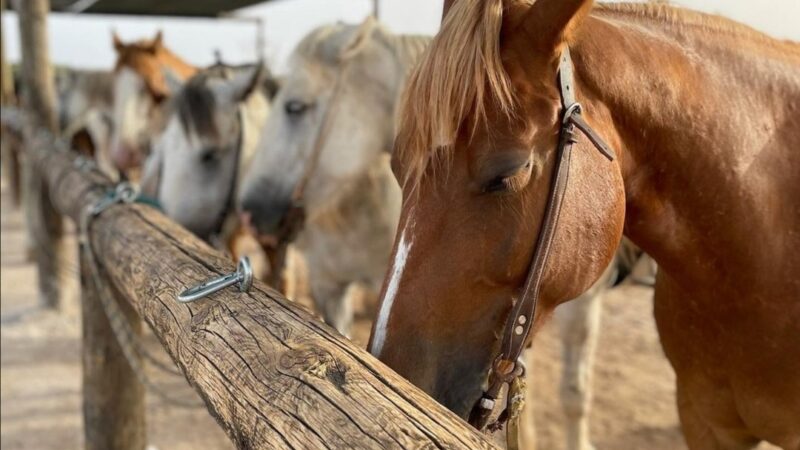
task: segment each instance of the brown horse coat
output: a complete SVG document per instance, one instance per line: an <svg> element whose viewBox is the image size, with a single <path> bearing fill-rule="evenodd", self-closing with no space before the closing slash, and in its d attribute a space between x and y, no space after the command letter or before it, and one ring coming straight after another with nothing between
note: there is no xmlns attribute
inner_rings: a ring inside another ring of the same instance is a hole
<svg viewBox="0 0 800 450"><path fill-rule="evenodd" d="M584 291L607 264L623 232L657 260L660 268L655 295L655 315L664 351L676 371L679 412L690 448L748 448L763 439L791 450L800 446L800 247L800 44L778 41L732 21L662 5L604 5L593 9L589 0L538 0L533 6L512 0L455 1L426 58L411 78L393 163L404 188L404 207L392 265L382 295L388 317L383 328L373 330L370 348L377 356L458 413L465 415L479 395L512 301L524 281L539 229L552 169L560 109L555 70L562 48L569 46L574 61L578 100L583 103L585 119L617 150L618 162L607 162L582 138L574 151L569 185L545 276L535 329L548 317L557 304Z"/></svg>

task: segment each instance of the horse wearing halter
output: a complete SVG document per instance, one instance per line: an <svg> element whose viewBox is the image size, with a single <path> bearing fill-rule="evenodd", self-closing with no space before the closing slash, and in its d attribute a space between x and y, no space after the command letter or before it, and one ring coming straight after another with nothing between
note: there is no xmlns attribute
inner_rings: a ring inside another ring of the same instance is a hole
<svg viewBox="0 0 800 450"><path fill-rule="evenodd" d="M582 107L576 100L573 67L569 49L565 48L559 61L558 82L562 106L560 132L553 175L542 225L521 297L513 306L504 328L501 349L490 370L488 388L473 408L469 420L472 425L479 429L497 430L508 420L509 445L516 445L517 420L522 403L521 397L524 389L521 379L524 375L524 369L519 360L532 329L544 271L555 234L567 186L573 145L577 142L576 129L582 132L599 152L611 162L616 157L613 151L582 117ZM489 423L504 384L509 386L507 407L493 423Z"/></svg>

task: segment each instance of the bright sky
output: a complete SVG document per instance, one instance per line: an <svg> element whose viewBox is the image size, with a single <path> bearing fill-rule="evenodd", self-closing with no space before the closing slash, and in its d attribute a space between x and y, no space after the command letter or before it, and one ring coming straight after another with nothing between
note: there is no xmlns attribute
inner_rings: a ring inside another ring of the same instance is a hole
<svg viewBox="0 0 800 450"><path fill-rule="evenodd" d="M178 54L197 66L213 63L214 50L220 50L225 61L230 63L251 62L256 59L256 28L253 22L234 20L132 18L117 16L82 16L59 14L51 16L49 35L52 60L57 64L91 68L111 68L114 58L110 35L112 29L116 30L125 41L151 36L159 29L164 29L166 44ZM237 16L262 17L265 23L266 45L266 59L277 73L284 70L286 59L298 41L309 31L319 25L339 20L351 23L358 22L371 12L372 0L277 0L267 4L241 10ZM673 3L709 12L721 14L746 23L776 37L800 40L800 0L678 0ZM438 27L442 0L380 0L380 18L394 32L434 34ZM19 54L17 19L13 14L4 14L3 25L9 59L16 62Z"/></svg>

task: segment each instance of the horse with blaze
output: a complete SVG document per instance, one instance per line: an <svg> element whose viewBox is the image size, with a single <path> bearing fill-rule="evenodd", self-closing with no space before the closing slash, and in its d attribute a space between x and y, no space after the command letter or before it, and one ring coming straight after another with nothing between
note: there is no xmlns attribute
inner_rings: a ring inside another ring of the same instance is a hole
<svg viewBox="0 0 800 450"><path fill-rule="evenodd" d="M538 0L534 3L513 0L447 1L443 27L409 81L392 164L403 189L403 210L370 344L370 352L464 418L483 397L488 374L514 370L514 361L497 361L516 299L523 299L544 227L551 192L563 192L535 296L535 314L523 321L533 336L559 304L587 290L607 266L624 233L658 262L654 313L663 349L677 375L677 402L684 435L691 449L750 448L764 440L787 449L800 449L800 199L800 44L779 41L728 20L659 4L615 4L594 6L591 0ZM564 78L565 70L586 132L565 137L572 150L562 191L552 187L566 131L572 131L576 110L565 106ZM616 159L597 151L600 137L615 150Z"/></svg>

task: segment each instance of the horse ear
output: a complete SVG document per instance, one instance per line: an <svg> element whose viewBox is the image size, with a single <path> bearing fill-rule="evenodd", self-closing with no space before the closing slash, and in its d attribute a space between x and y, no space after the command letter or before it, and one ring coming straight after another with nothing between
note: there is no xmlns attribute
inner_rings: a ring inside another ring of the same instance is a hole
<svg viewBox="0 0 800 450"><path fill-rule="evenodd" d="M228 96L233 102L242 102L246 100L257 90L263 85L263 81L266 76L267 71L263 62L259 62L252 69L240 71L234 75L232 80L226 86L226 91L223 93Z"/></svg>
<svg viewBox="0 0 800 450"><path fill-rule="evenodd" d="M558 51L562 45L568 41L571 35L590 11L594 3L594 0L537 0L530 8L520 24L525 30L527 36L531 37L541 50L550 51Z"/></svg>
<svg viewBox="0 0 800 450"><path fill-rule="evenodd" d="M156 35L152 41L152 48L155 49L161 48L163 43L163 32L162 30L158 30L156 34Z"/></svg>
<svg viewBox="0 0 800 450"><path fill-rule="evenodd" d="M124 49L125 45L117 33L116 30L112 30L112 40L114 48L117 52L121 52Z"/></svg>

